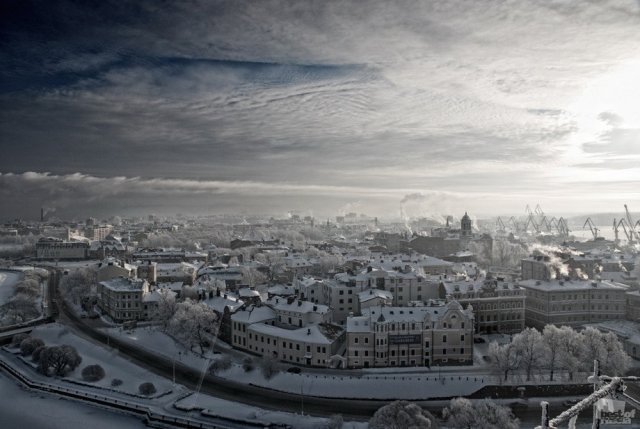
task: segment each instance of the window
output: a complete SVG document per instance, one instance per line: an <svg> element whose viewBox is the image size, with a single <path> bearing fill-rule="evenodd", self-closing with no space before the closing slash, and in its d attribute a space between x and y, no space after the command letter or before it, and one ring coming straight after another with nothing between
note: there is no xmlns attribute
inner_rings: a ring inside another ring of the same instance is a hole
<svg viewBox="0 0 640 429"><path fill-rule="evenodd" d="M357 344L358 344L359 340L359 338L357 337L354 338L354 343Z"/></svg>
<svg viewBox="0 0 640 429"><path fill-rule="evenodd" d="M447 341L447 335L443 335L442 338L442 342L446 343Z"/></svg>
<svg viewBox="0 0 640 429"><path fill-rule="evenodd" d="M364 343L367 344L370 342L368 340L370 339L367 337L364 338Z"/></svg>

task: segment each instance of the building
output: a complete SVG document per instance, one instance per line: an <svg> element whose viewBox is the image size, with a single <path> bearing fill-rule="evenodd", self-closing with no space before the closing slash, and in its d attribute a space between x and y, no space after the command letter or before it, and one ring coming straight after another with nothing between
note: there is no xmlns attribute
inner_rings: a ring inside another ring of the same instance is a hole
<svg viewBox="0 0 640 429"><path fill-rule="evenodd" d="M262 306L235 313L231 316L232 336L232 346L260 356L267 356L288 363L310 366L321 367L329 366L333 356L337 353L344 340L344 331L340 327L327 323L313 324L300 328L278 326L277 311L267 306Z"/></svg>
<svg viewBox="0 0 640 429"><path fill-rule="evenodd" d="M97 287L98 301L98 305L104 313L110 316L114 321L119 322L127 320L142 320L146 317L143 308L143 297L149 293L149 285L147 281L142 279L135 279L121 277L99 282Z"/></svg>
<svg viewBox="0 0 640 429"><path fill-rule="evenodd" d="M82 259L86 259L88 254L89 247L89 243L80 241L65 241L61 239L50 237L46 238L41 238L36 244L36 259L57 259L61 260Z"/></svg>
<svg viewBox="0 0 640 429"><path fill-rule="evenodd" d="M286 299L284 298L275 297L264 303L275 311L277 324L280 326L295 327L306 327L313 324L332 323L332 311L328 306L314 303L309 301L304 301L291 297Z"/></svg>
<svg viewBox="0 0 640 429"><path fill-rule="evenodd" d="M137 268L134 266L113 258L108 258L98 264L97 273L97 281L99 282L119 277L130 278L135 278L137 273Z"/></svg>
<svg viewBox="0 0 640 429"><path fill-rule="evenodd" d="M110 235L113 230L113 226L109 225L98 225L87 228L86 233L86 237L92 240L101 241L106 239Z"/></svg>
<svg viewBox="0 0 640 429"><path fill-rule="evenodd" d="M362 316L353 316L348 318L346 347L347 351L347 366L351 368L448 365L471 364L473 360L473 341L474 317L471 309L463 309L459 303L453 301L446 304L420 307L373 307L365 309Z"/></svg>
<svg viewBox="0 0 640 429"><path fill-rule="evenodd" d="M475 280L467 277L457 280L450 276L441 282L441 297L450 301L454 300L460 303L463 307L472 306L475 318L475 332L485 334L501 333L506 334L513 334L521 332L525 326L525 302L526 296L525 289L513 282L507 282L501 279L488 279L484 277Z"/></svg>
<svg viewBox="0 0 640 429"><path fill-rule="evenodd" d="M542 329L548 324L563 325L575 327L590 323L595 323L608 320L624 319L626 314L626 303L628 286L618 283L600 280L563 280L555 279L547 281L529 279L517 283L526 290L525 313L525 325Z"/></svg>
<svg viewBox="0 0 640 429"><path fill-rule="evenodd" d="M177 263L158 263L156 269L156 282L182 282L183 284L192 285L196 277L197 267L192 264L184 262Z"/></svg>

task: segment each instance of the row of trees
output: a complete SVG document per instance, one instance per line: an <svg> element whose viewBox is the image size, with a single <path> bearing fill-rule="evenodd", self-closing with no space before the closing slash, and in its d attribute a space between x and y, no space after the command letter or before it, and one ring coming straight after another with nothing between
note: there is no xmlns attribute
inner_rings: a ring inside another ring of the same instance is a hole
<svg viewBox="0 0 640 429"><path fill-rule="evenodd" d="M40 316L41 310L38 304L38 300L41 296L42 292L41 283L44 279L42 274L37 273L35 271L25 273L25 277L14 285L14 292L7 302L0 306L0 326L7 326L22 323L36 318Z"/></svg>
<svg viewBox="0 0 640 429"><path fill-rule="evenodd" d="M464 398L455 398L450 401L449 406L442 410L442 419L447 427L459 429L518 429L521 425L509 407L499 405L488 399L473 402ZM415 403L404 401L396 401L378 409L369 422L369 429L434 429L438 427L437 419L430 413Z"/></svg>
<svg viewBox="0 0 640 429"><path fill-rule="evenodd" d="M532 328L527 328L522 332L513 336L511 343L502 345L492 342L489 347L489 357L493 368L505 382L511 374L519 372L525 375L527 381L531 380L532 375L536 373L549 373L549 378L552 382L559 371L568 374L569 380L573 380L574 373L581 371L588 371L592 370L594 359L599 361L602 372L612 376L624 374L630 368L631 360L624 350L622 345L614 333L605 333L590 327L580 332L566 326L558 327L554 325L547 325L542 332Z"/></svg>

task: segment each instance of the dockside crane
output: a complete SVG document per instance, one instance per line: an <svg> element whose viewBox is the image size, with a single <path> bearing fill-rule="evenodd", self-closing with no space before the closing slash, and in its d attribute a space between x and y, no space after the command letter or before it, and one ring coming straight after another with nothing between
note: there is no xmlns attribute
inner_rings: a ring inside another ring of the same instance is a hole
<svg viewBox="0 0 640 429"><path fill-rule="evenodd" d="M499 216L496 221L496 229L499 231L506 231L506 228L501 218Z"/></svg>
<svg viewBox="0 0 640 429"><path fill-rule="evenodd" d="M508 222L512 222L511 223L513 226L515 232L519 232L520 230L519 224L518 223L514 216L511 216Z"/></svg>
<svg viewBox="0 0 640 429"><path fill-rule="evenodd" d="M585 222L583 226L584 230L586 226L590 226L589 227L593 236L593 238L595 241L598 237L598 233L599 229L596 227L594 223L590 217L588 217Z"/></svg>
<svg viewBox="0 0 640 429"><path fill-rule="evenodd" d="M618 222L614 231L616 234L616 239L617 241L619 227L620 228L621 226L623 230L629 244L633 244L634 240L634 238L629 227L625 218L621 218Z"/></svg>
<svg viewBox="0 0 640 429"><path fill-rule="evenodd" d="M570 232L567 221L562 217L560 217L557 222L558 228L558 232L561 236L568 237Z"/></svg>
<svg viewBox="0 0 640 429"><path fill-rule="evenodd" d="M636 240L640 239L635 229L637 223L634 223L629 211L628 208L627 204L624 204L625 211L626 215L627 224L629 228L629 231L634 240Z"/></svg>

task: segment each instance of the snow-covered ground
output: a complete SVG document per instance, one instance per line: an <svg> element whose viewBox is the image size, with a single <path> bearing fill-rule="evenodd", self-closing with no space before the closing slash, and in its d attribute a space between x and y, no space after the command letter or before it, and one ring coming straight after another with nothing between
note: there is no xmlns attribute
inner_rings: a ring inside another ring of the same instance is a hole
<svg viewBox="0 0 640 429"><path fill-rule="evenodd" d="M79 367L67 375L67 379L129 394L138 395L138 386L144 382L151 382L155 385L157 392L154 396L160 395L171 390L173 386L171 382L135 365L118 355L117 351L111 352L102 347L77 336L60 324L50 324L35 328L31 335L41 339L49 346L66 344L75 347L82 358L82 362ZM88 383L82 380L81 373L84 366L98 364L105 370L105 377L100 381L93 383ZM113 379L122 379L122 385L112 388L111 383Z"/></svg>
<svg viewBox="0 0 640 429"><path fill-rule="evenodd" d="M0 271L0 305L6 303L14 294L14 285L22 279L23 275L19 273L10 271Z"/></svg>
<svg viewBox="0 0 640 429"><path fill-rule="evenodd" d="M305 416L289 413L266 410L213 397L208 395L197 394L193 394L175 403L176 408L183 410L200 410L203 415L216 416L220 416L242 422L248 422L252 424L262 424L266 426L270 424L285 424L297 429L316 429L326 427L329 419L309 416ZM365 423L351 422L344 422L342 429L366 429L368 425Z"/></svg>
<svg viewBox="0 0 640 429"><path fill-rule="evenodd" d="M294 374L286 372L279 373L269 380L264 378L259 368L245 373L239 362L235 362L229 370L217 373L217 376L239 382L301 395L340 398L395 399L426 399L468 395L488 384L496 382L491 375L473 375L471 367L448 367L446 372L442 369L434 368L427 370L420 368L398 368L377 372L371 370L360 375L351 375L334 371L329 374L323 374L317 371ZM184 349L171 338L151 326L128 331L115 328L106 329L110 334L146 349L175 360L201 371L208 368L211 357L203 358Z"/></svg>
<svg viewBox="0 0 640 429"><path fill-rule="evenodd" d="M124 429L141 429L147 427L142 421L134 417L107 411L93 406L58 398L54 396L37 393L23 389L12 380L0 372L0 390L3 398L0 402L0 426L4 429L63 429L76 428L109 429L113 428Z"/></svg>

